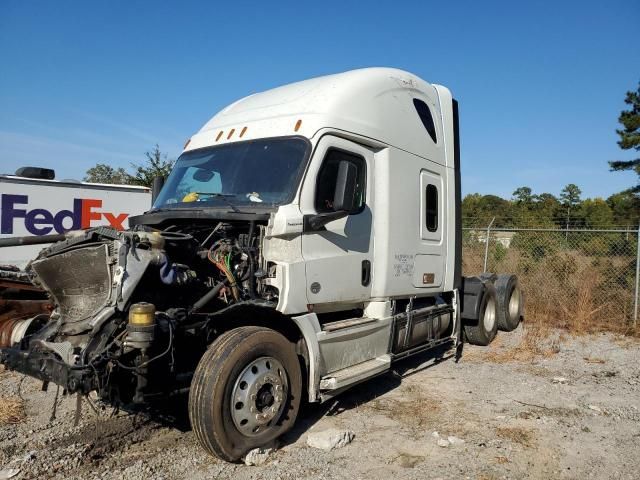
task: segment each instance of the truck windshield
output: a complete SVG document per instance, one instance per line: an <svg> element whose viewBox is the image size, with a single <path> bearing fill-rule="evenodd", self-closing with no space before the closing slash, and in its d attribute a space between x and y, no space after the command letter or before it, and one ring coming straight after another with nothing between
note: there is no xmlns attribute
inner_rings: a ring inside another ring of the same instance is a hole
<svg viewBox="0 0 640 480"><path fill-rule="evenodd" d="M290 202L294 194L308 155L308 142L301 138L290 137L265 139L227 144L183 153L178 159L172 171L152 208L193 208L193 207L250 205L257 206L273 206Z"/></svg>

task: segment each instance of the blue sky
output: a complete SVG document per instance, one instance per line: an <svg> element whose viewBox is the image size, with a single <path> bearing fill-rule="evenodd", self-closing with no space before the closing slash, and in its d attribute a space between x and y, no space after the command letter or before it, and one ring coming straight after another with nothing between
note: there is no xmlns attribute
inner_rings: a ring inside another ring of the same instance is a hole
<svg viewBox="0 0 640 480"><path fill-rule="evenodd" d="M618 150L615 131L626 90L635 89L640 79L640 3L636 0L519 2L331 2L257 2L27 1L3 0L0 9L0 172L11 172L24 164L56 168L58 178L80 178L96 161L124 167L138 160L156 143L175 158L186 139L223 106L247 94L305 78L367 66L390 66L409 70L428 81L448 86L460 101L463 192L492 193L508 197L517 186L528 185L536 192L557 193L566 183L577 183L586 196L607 196L636 183L633 173L609 173L607 160L633 158L631 153Z"/></svg>

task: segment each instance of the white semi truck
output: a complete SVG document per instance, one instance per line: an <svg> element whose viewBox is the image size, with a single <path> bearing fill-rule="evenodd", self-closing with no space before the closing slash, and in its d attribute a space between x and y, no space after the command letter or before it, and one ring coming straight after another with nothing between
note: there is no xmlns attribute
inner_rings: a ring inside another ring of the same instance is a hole
<svg viewBox="0 0 640 480"><path fill-rule="evenodd" d="M472 343L486 346L499 328L511 331L521 321L522 301L516 278L510 274L464 278L461 270L460 165L457 103L447 88L430 84L409 73L389 68L369 68L298 82L244 98L223 109L191 137L150 211L130 219L130 230L88 229L44 249L30 267L34 282L50 293L55 309L11 347L2 350L1 360L7 367L64 387L68 393L86 394L95 389L103 400L125 407L145 406L174 393L189 391L189 415L195 435L208 452L234 462L251 449L265 444L293 427L302 400L322 402L352 386L389 370L394 361L436 346Z"/></svg>

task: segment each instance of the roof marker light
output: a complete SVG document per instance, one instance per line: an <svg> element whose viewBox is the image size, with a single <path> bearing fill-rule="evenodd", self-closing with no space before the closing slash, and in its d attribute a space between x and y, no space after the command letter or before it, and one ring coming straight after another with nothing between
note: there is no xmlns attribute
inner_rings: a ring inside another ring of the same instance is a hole
<svg viewBox="0 0 640 480"><path fill-rule="evenodd" d="M219 141L223 134L223 131L220 131L217 136L216 138L216 142Z"/></svg>
<svg viewBox="0 0 640 480"><path fill-rule="evenodd" d="M235 131L235 129L231 129L227 137L227 139L230 139L234 133Z"/></svg>
<svg viewBox="0 0 640 480"><path fill-rule="evenodd" d="M294 131L296 132L300 129L302 122L302 120L300 119L298 119L295 125Z"/></svg>
<svg viewBox="0 0 640 480"><path fill-rule="evenodd" d="M190 144L191 140L190 138L188 139L187 139L184 145L183 150L186 149L189 144Z"/></svg>
<svg viewBox="0 0 640 480"><path fill-rule="evenodd" d="M244 126L241 131L239 136L240 138L243 137L243 136L247 130L247 128L248 127Z"/></svg>

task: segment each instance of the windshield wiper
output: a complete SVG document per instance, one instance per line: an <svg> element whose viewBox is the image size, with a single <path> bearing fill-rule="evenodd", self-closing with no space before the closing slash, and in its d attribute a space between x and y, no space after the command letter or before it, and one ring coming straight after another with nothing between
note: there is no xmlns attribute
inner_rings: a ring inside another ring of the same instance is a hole
<svg viewBox="0 0 640 480"><path fill-rule="evenodd" d="M236 213L242 213L233 203L228 200L229 197L235 197L238 195L233 194L214 192L194 192L199 195L204 195L211 196L216 198L220 198Z"/></svg>
<svg viewBox="0 0 640 480"><path fill-rule="evenodd" d="M164 207L160 208L152 209L144 213L154 213L172 211L180 210L181 211L201 211L204 209L200 208L184 208L178 207L174 208L168 207Z"/></svg>

